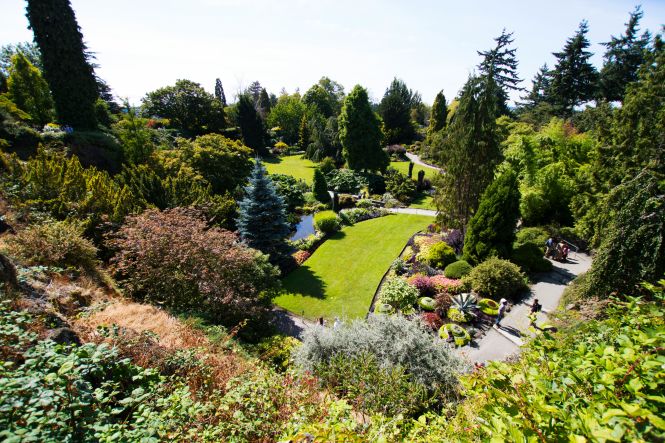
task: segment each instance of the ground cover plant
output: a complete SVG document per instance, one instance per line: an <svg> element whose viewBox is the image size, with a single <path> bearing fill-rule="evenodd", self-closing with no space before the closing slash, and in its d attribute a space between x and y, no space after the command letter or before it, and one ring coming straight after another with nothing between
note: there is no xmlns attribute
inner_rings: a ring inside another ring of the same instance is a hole
<svg viewBox="0 0 665 443"><path fill-rule="evenodd" d="M432 217L416 215L397 214L358 223L335 234L325 241L304 264L283 279L284 292L275 298L274 302L279 306L298 314L313 319L323 316L327 318L341 317L354 318L364 316L368 310L375 291L382 277L411 235L431 223Z"/></svg>

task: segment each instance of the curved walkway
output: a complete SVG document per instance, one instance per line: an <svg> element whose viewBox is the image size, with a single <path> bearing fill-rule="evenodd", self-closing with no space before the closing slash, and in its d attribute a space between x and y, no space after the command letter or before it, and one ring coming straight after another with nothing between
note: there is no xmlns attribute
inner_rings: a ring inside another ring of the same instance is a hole
<svg viewBox="0 0 665 443"><path fill-rule="evenodd" d="M577 276L587 271L591 265L591 259L587 254L577 253L570 257L566 263L553 262L553 270L547 273L542 274L530 288L530 294L523 299L518 305L511 305L511 309L502 320L500 329L490 328L484 336L477 342L475 347L466 347L459 349L459 353L470 361L476 363L482 363L494 360L504 360L513 355L519 353L520 347L523 343L522 336L528 336L530 305L536 297L543 308L543 312L538 313L537 323L541 323L547 319L547 312L551 312L557 309L566 286Z"/></svg>
<svg viewBox="0 0 665 443"><path fill-rule="evenodd" d="M438 170L438 171L442 171L442 169L441 168L434 165L423 162L418 155L410 153L407 152L406 155L409 160L415 164L427 167Z"/></svg>
<svg viewBox="0 0 665 443"><path fill-rule="evenodd" d="M392 213L410 214L419 215L423 215L435 217L437 215L437 211L424 209L410 208L388 208L387 210Z"/></svg>

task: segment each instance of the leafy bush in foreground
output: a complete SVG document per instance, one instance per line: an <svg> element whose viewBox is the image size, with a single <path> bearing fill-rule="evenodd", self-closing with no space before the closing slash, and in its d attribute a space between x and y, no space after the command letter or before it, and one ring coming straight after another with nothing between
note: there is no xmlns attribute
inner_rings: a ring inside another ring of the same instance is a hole
<svg viewBox="0 0 665 443"><path fill-rule="evenodd" d="M518 266L506 260L492 257L474 268L471 272L465 279L470 283L473 290L484 296L497 300L503 297L508 298L514 297L526 288L525 277L520 270Z"/></svg>
<svg viewBox="0 0 665 443"><path fill-rule="evenodd" d="M158 441L178 436L184 440L195 435L199 416L203 411L202 406L191 399L185 386L170 390L156 371L135 366L127 359L120 359L116 350L104 345L86 344L80 347L69 347L50 341L38 341L36 333L28 332L32 319L24 314L9 311L6 305L0 305L0 344L2 363L0 370L0 440L10 441Z"/></svg>
<svg viewBox="0 0 665 443"><path fill-rule="evenodd" d="M121 285L129 295L135 298L164 305L177 310L195 310L209 315L214 320L233 325L245 318L260 324L263 316L267 311L278 271L269 264L265 255L239 244L234 233L217 228L208 228L205 221L194 211L179 208L165 211L149 210L138 216L130 217L109 244L118 251L113 260Z"/></svg>

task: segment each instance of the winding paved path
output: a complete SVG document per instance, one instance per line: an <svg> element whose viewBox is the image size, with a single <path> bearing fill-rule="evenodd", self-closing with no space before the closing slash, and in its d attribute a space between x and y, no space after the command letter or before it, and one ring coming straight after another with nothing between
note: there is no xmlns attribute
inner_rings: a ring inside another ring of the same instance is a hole
<svg viewBox="0 0 665 443"><path fill-rule="evenodd" d="M388 211L392 213L411 214L419 215L423 215L435 217L437 215L437 211L424 209L410 208L389 208Z"/></svg>
<svg viewBox="0 0 665 443"><path fill-rule="evenodd" d="M504 360L513 355L519 353L520 347L523 343L522 336L528 336L530 305L534 298L538 299L545 312L538 313L538 323L542 323L547 317L547 313L556 310L559 304L565 288L575 277L587 271L591 265L591 259L587 254L578 253L571 256L566 263L553 262L553 270L540 276L536 282L530 288L530 293L518 304L512 306L510 310L502 320L500 330L490 328L484 336L472 347L465 347L458 350L461 355L472 362L482 363L493 360Z"/></svg>
<svg viewBox="0 0 665 443"><path fill-rule="evenodd" d="M418 155L410 153L407 152L406 155L409 160L415 164L431 168L436 170L441 171L442 169L436 166L423 162Z"/></svg>

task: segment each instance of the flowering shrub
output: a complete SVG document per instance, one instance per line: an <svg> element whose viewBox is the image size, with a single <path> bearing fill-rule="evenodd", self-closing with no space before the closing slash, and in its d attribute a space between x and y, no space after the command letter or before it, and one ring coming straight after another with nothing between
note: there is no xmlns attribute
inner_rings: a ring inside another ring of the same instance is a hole
<svg viewBox="0 0 665 443"><path fill-rule="evenodd" d="M300 250L293 254L293 256L295 260L298 265L302 265L311 255L311 253L305 250Z"/></svg>
<svg viewBox="0 0 665 443"><path fill-rule="evenodd" d="M434 288L437 293L444 292L448 294L457 294L464 291L466 285L462 280L458 279L447 278L443 275L437 275L430 277L430 281Z"/></svg>
<svg viewBox="0 0 665 443"><path fill-rule="evenodd" d="M382 303L389 304L395 308L398 309L406 308L415 304L417 301L419 294L418 289L411 285L405 280L401 278L391 278L382 287L380 293L380 299Z"/></svg>
<svg viewBox="0 0 665 443"><path fill-rule="evenodd" d="M164 305L177 310L195 310L208 314L213 320L234 325L244 319L249 319L257 325L266 323L261 320L269 309L270 300L276 285L277 269L270 265L266 256L237 242L236 236L231 232L217 228L209 228L198 212L177 208L161 212L157 210L148 210L137 216L129 217L124 225L108 244L118 252L112 260L119 281L127 294L134 298Z"/></svg>
<svg viewBox="0 0 665 443"><path fill-rule="evenodd" d="M443 321L441 317L437 313L433 312L425 312L420 315L420 319L424 325L433 330L437 330L443 325Z"/></svg>
<svg viewBox="0 0 665 443"><path fill-rule="evenodd" d="M442 269L443 268L457 260L454 249L445 242L439 242L433 245L432 245L425 251L421 250L421 254L419 255L423 261L433 267Z"/></svg>
<svg viewBox="0 0 665 443"><path fill-rule="evenodd" d="M431 278L422 274L416 274L408 278L408 283L417 288L421 296L433 296L437 291L435 286Z"/></svg>

